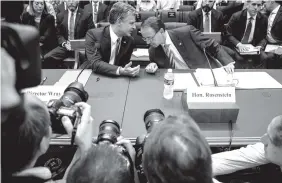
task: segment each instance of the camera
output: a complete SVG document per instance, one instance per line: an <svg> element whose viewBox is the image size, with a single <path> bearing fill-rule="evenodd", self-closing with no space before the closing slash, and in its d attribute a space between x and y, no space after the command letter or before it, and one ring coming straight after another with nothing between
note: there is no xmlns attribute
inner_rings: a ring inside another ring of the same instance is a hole
<svg viewBox="0 0 282 183"><path fill-rule="evenodd" d="M144 134L137 137L135 147L136 150L135 165L140 183L147 183L147 181L142 165L142 160L143 150L146 139L147 138L154 127L154 126L165 119L165 116L163 112L159 109L152 109L145 112L144 117L145 129L146 127L147 134Z"/></svg>
<svg viewBox="0 0 282 183"><path fill-rule="evenodd" d="M66 132L61 121L61 117L65 116L69 117L73 125L78 116L79 118L82 114L78 106L73 105L78 102L87 102L88 98L88 94L84 89L83 85L81 83L77 82L73 82L66 88L63 95L60 99L56 100L52 100L48 102L47 107L48 105L48 110L49 112L52 125L52 130L56 133L63 134L67 133Z"/></svg>

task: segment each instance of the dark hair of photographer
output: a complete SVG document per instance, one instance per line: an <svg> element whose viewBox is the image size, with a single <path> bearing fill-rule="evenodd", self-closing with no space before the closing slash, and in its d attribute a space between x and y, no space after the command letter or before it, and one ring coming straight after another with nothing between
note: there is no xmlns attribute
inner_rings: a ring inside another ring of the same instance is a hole
<svg viewBox="0 0 282 183"><path fill-rule="evenodd" d="M3 175L3 182L25 182L21 179L27 180L31 180L29 175L27 178L26 176L22 177L20 172L22 172L33 167L39 157L47 151L51 137L52 130L51 129L51 124L48 111L44 103L37 98L31 95L25 95L24 99L24 106L26 113L25 120L18 126L19 122L12 124L11 122L3 123L1 127L2 127L2 163L1 167Z"/></svg>
<svg viewBox="0 0 282 183"><path fill-rule="evenodd" d="M5 19L6 22L15 23L20 23L21 21L21 16L24 9L24 1L1 1L1 17Z"/></svg>
<svg viewBox="0 0 282 183"><path fill-rule="evenodd" d="M118 152L112 145L101 144L92 147L88 152L87 155L77 161L71 168L68 174L67 179L67 183L78 183L76 182L83 183L131 183L132 179L129 167L128 162L123 155Z"/></svg>
<svg viewBox="0 0 282 183"><path fill-rule="evenodd" d="M40 38L41 50L43 54L44 54L50 51L56 47L58 43L57 44L56 32L55 23L55 19L52 15L47 12L46 4L45 1L41 0L30 0L29 3L29 7L28 11L23 13L22 18L22 23L28 25L34 26L35 27L39 30Z"/></svg>
<svg viewBox="0 0 282 183"><path fill-rule="evenodd" d="M203 135L201 135L200 129L191 117L186 115L182 115L178 116L170 116L161 123L155 126L147 139L144 147L143 162L144 171L147 178L150 183L175 183L173 182L182 183L212 183L212 176L211 153L209 146Z"/></svg>

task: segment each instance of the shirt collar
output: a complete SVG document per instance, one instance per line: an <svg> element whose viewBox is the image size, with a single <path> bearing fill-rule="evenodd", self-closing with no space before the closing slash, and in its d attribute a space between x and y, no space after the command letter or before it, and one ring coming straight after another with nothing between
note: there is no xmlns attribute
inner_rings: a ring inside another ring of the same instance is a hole
<svg viewBox="0 0 282 183"><path fill-rule="evenodd" d="M165 31L165 35L166 39L164 44L162 44L162 48L163 47L166 45L171 45L172 43L172 41L167 31Z"/></svg>
<svg viewBox="0 0 282 183"><path fill-rule="evenodd" d="M110 28L108 29L110 29L110 33L111 41L112 43L116 43L117 39L119 38L114 32L111 25L110 24Z"/></svg>
<svg viewBox="0 0 282 183"><path fill-rule="evenodd" d="M247 10L247 19L248 21L251 16ZM256 20L257 13L254 17L253 15L253 20Z"/></svg>
<svg viewBox="0 0 282 183"><path fill-rule="evenodd" d="M203 8L202 11L203 15L206 15L206 12L204 10L203 12ZM208 13L207 11L208 15L210 15L211 11L210 10Z"/></svg>
<svg viewBox="0 0 282 183"><path fill-rule="evenodd" d="M273 14L277 14L279 9L281 5L279 5L270 13Z"/></svg>
<svg viewBox="0 0 282 183"><path fill-rule="evenodd" d="M94 2L93 0L91 3L93 7L95 3ZM96 3L96 4L98 8L99 2L99 1Z"/></svg>
<svg viewBox="0 0 282 183"><path fill-rule="evenodd" d="M74 14L77 14L78 8L78 7L74 10ZM71 13L71 12L68 8L68 12Z"/></svg>

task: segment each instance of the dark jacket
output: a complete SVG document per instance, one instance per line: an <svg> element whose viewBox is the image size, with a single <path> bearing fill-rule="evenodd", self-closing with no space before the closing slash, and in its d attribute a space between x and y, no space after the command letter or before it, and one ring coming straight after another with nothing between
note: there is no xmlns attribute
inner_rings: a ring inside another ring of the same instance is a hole
<svg viewBox="0 0 282 183"><path fill-rule="evenodd" d="M282 44L282 5L281 5L277 13L273 22L272 28L271 30L271 34L274 39L279 43L277 44Z"/></svg>
<svg viewBox="0 0 282 183"><path fill-rule="evenodd" d="M205 56L203 51L203 47L205 47L210 59L212 67L219 67L223 65L226 65L234 61L222 48L215 40L209 38L202 34L199 30L194 27L189 25L175 29L167 30L170 37L174 45L183 59L187 64L189 68L193 69L200 68L209 68L208 63ZM172 68L169 64L169 60L163 49L161 45L156 48L150 47L149 52L150 61L157 63L158 67L163 68Z"/></svg>
<svg viewBox="0 0 282 183"><path fill-rule="evenodd" d="M109 75L116 75L116 73L118 66L124 66L131 61L130 60L133 51L134 45L134 40L132 37L124 36L122 37L120 49L118 54L116 57L114 65L110 65L109 63L111 54L111 41L109 25L105 27L102 27L94 29L92 29L87 32L86 39L86 54L88 62L93 62L93 64L91 64L91 68L92 68L94 72L101 73ZM96 46L98 42L99 46ZM97 47L98 49L96 53L96 51Z"/></svg>
<svg viewBox="0 0 282 183"><path fill-rule="evenodd" d="M99 2L99 7L97 15L97 23L101 21L107 21L107 17L106 13L107 5L103 4L104 3ZM84 6L84 11L88 12L93 15L93 7L91 3L88 4Z"/></svg>
<svg viewBox="0 0 282 183"><path fill-rule="evenodd" d="M204 29L203 26L203 17L202 8L200 8L198 9L193 11L188 14L188 18L187 23L188 25L192 25L196 28L202 31L202 33ZM223 30L224 23L223 22L223 16L222 12L212 9L211 14L211 31L214 32L222 32Z"/></svg>

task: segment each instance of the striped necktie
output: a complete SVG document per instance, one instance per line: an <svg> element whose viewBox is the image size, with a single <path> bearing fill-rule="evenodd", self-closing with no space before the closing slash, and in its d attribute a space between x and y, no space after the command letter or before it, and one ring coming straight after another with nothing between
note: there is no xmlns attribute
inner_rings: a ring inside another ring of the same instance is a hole
<svg viewBox="0 0 282 183"><path fill-rule="evenodd" d="M175 67L174 55L172 51L169 47L170 47L170 44L166 44L163 46L164 50L165 53L169 59L169 63L171 63L168 65L172 66L170 67L174 69Z"/></svg>
<svg viewBox="0 0 282 183"><path fill-rule="evenodd" d="M70 22L69 29L70 27L69 34L69 40L74 40L74 35L75 23L74 16L74 12L71 12Z"/></svg>
<svg viewBox="0 0 282 183"><path fill-rule="evenodd" d="M246 31L245 32L244 36L241 42L244 44L245 44L249 43L249 39L252 28L252 20L255 18L251 17L250 16Z"/></svg>

